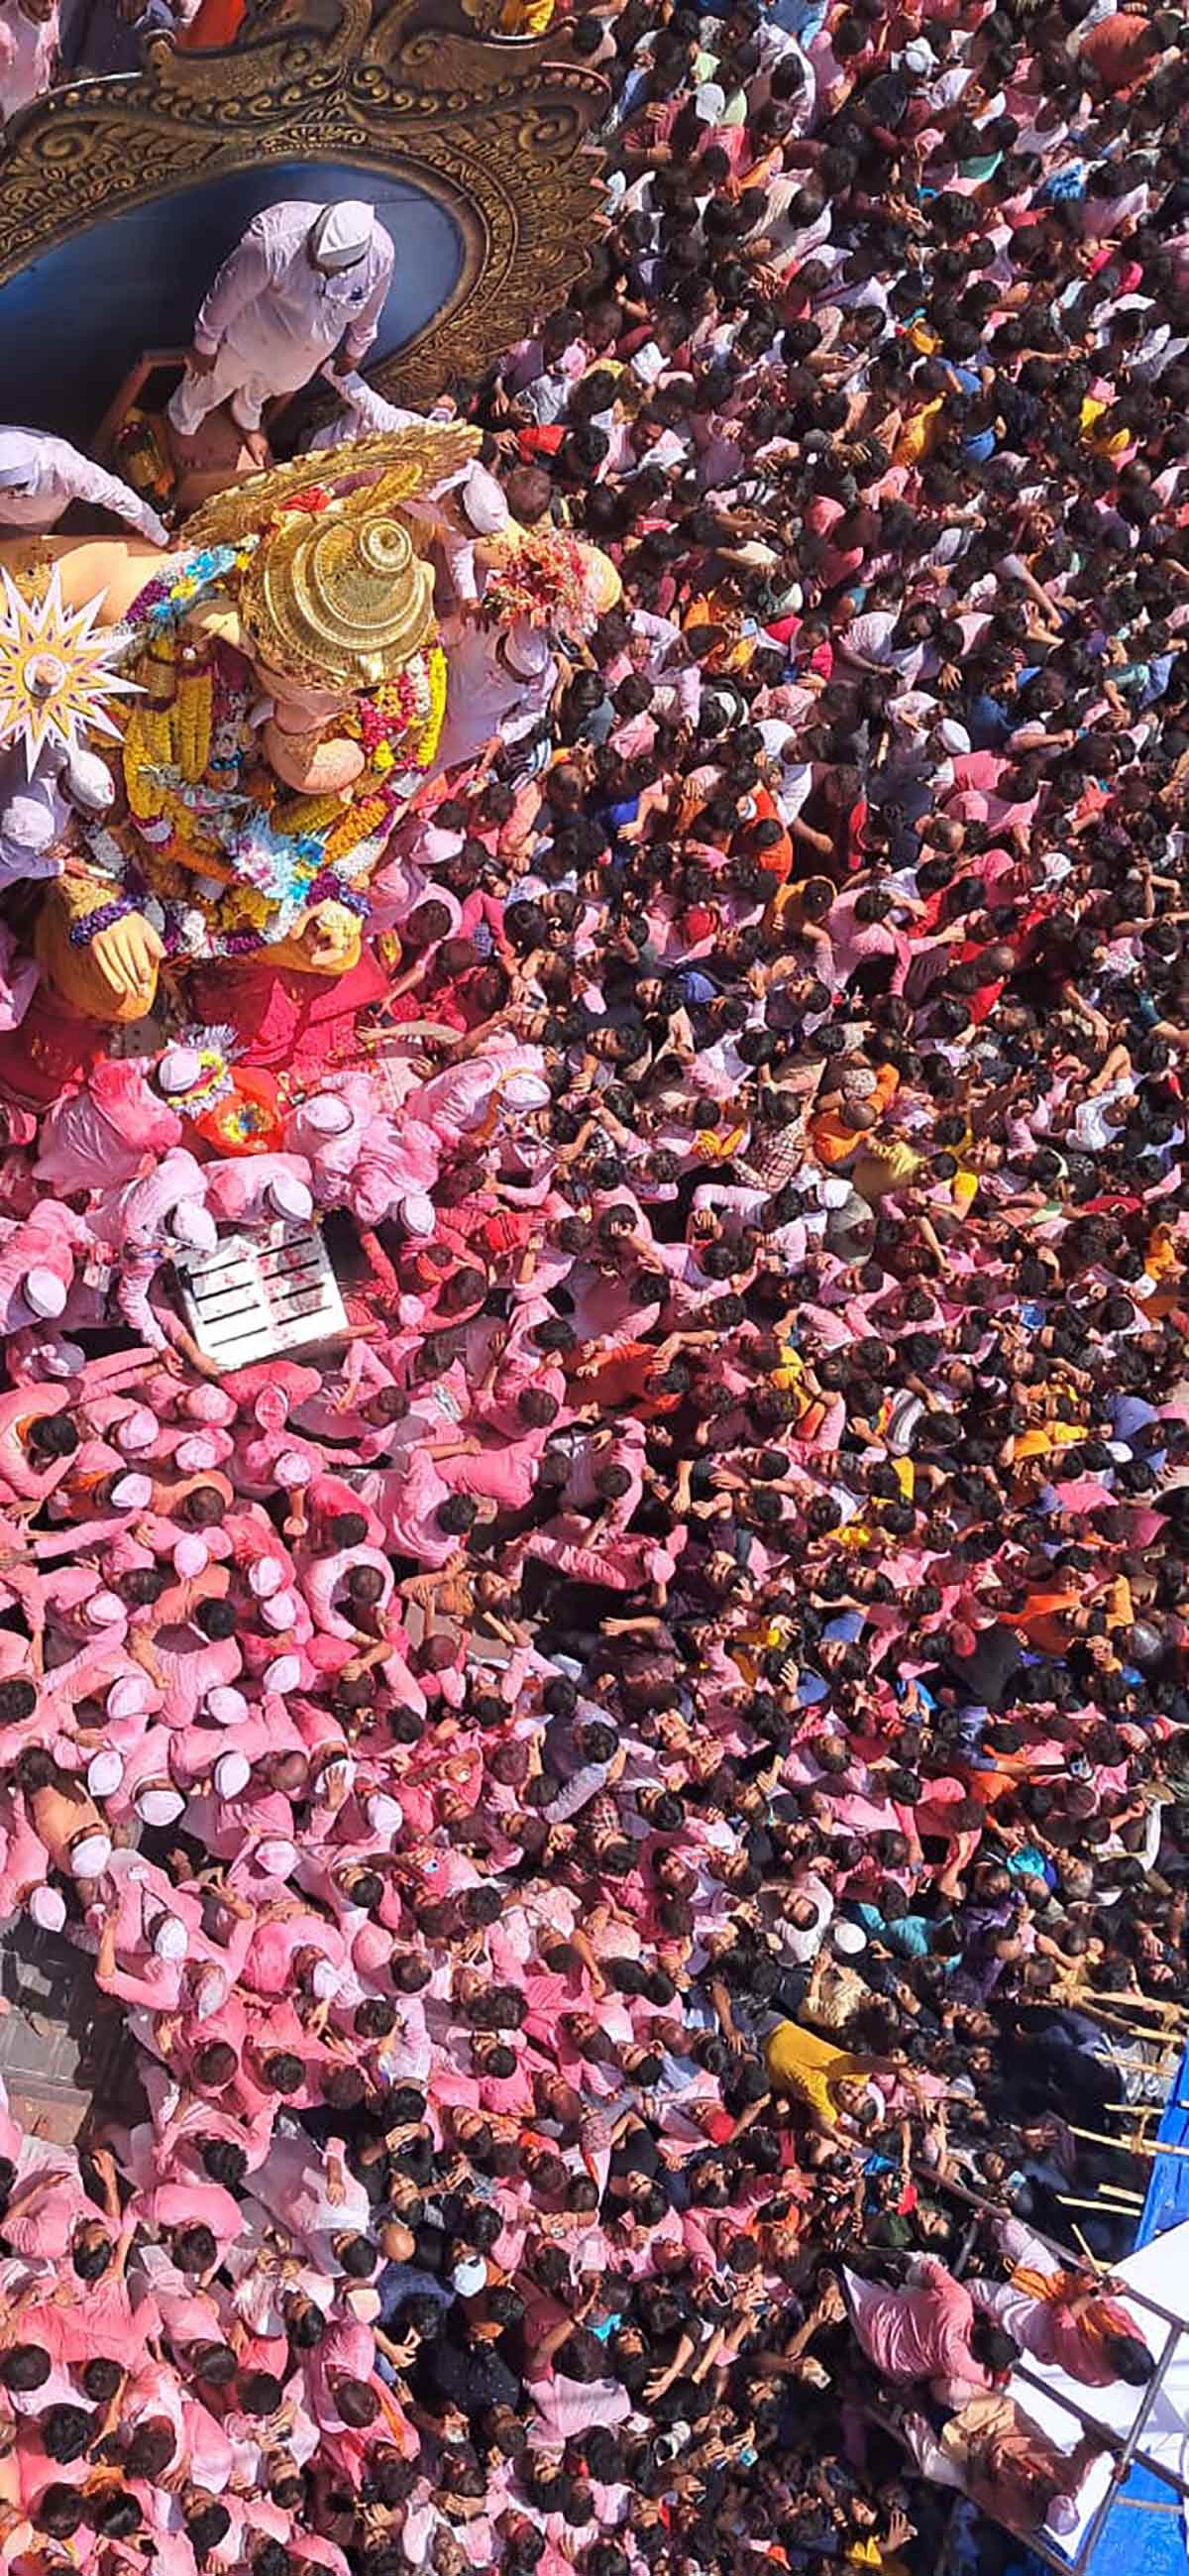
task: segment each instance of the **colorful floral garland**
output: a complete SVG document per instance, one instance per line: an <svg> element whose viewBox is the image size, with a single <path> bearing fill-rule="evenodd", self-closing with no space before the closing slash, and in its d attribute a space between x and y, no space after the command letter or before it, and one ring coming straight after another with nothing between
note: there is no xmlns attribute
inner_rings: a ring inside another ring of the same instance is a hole
<svg viewBox="0 0 1189 2576"><path fill-rule="evenodd" d="M519 618L535 628L556 624L569 632L581 633L592 623L585 558L578 541L561 529L533 528L517 529L505 559L491 568L483 595L484 607L503 626Z"/></svg>
<svg viewBox="0 0 1189 2576"><path fill-rule="evenodd" d="M138 597L128 622L132 633L147 626L146 694L130 715L122 752L124 783L136 839L99 825L86 836L95 874L112 883L117 906L137 905L156 928L168 955L195 961L251 953L285 940L313 905L336 904L359 917L367 913L366 883L397 815L435 755L444 719L448 676L444 653L436 644L416 656L396 677L362 698L335 726L361 744L368 766L353 798L288 796L263 762L257 734L244 723L242 664L227 646L192 649L182 631L187 612L250 562L255 538L238 547L215 547L190 559L181 572L159 577ZM85 936L116 912L107 904L78 927Z"/></svg>

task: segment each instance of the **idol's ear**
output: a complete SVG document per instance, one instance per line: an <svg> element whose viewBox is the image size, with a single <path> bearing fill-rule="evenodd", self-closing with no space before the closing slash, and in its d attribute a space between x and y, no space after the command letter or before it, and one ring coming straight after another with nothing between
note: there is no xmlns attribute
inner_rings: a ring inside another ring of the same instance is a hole
<svg viewBox="0 0 1189 2576"><path fill-rule="evenodd" d="M183 631L192 639L210 644L221 641L239 650L245 650L244 632L239 612L229 595L215 592L200 605L187 614L183 622Z"/></svg>

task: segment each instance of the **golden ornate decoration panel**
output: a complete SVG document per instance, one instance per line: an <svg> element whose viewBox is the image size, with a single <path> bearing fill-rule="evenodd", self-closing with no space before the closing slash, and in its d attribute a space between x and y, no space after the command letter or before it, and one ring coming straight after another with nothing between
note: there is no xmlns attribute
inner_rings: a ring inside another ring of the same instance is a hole
<svg viewBox="0 0 1189 2576"><path fill-rule="evenodd" d="M404 0L374 17L368 0L263 0L234 50L180 53L167 36L149 37L139 74L62 83L13 122L0 163L0 288L40 255L108 216L227 174L297 160L339 162L404 179L439 201L457 222L463 246L461 272L444 304L419 333L372 372L380 391L411 402L432 399L453 381L472 377L564 295L583 264L600 219L599 161L588 132L606 105L606 85L596 73L562 57L558 39L512 40L478 33L444 0Z"/></svg>

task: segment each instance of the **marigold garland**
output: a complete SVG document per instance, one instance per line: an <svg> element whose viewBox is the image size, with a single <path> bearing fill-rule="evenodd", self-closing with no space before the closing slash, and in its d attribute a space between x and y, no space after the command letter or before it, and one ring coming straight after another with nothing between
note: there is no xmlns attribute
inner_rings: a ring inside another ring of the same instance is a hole
<svg viewBox="0 0 1189 2576"><path fill-rule="evenodd" d="M202 591L225 577L227 550L220 550L144 596L152 638L143 669L149 690L130 715L121 749L129 813L138 830L135 850L114 833L104 833L103 874L158 914L168 953L245 954L289 936L313 906L333 902L366 911L365 878L409 792L411 771L428 769L437 751L446 709L448 670L441 646L431 646L334 722L333 731L360 742L367 765L353 795L287 795L264 768L257 737L243 720L241 666L219 645L210 654L197 651L185 632L184 617ZM217 897L194 886L195 874L224 881ZM314 491L299 506L316 506Z"/></svg>

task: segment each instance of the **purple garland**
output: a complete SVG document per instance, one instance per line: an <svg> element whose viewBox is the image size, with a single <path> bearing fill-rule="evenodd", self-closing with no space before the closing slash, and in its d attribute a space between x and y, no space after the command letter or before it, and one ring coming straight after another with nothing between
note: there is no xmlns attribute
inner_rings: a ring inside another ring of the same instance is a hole
<svg viewBox="0 0 1189 2576"><path fill-rule="evenodd" d="M69 932L69 943L75 947L87 946L100 934L124 916L137 910L136 903L125 895L95 909L73 922Z"/></svg>

